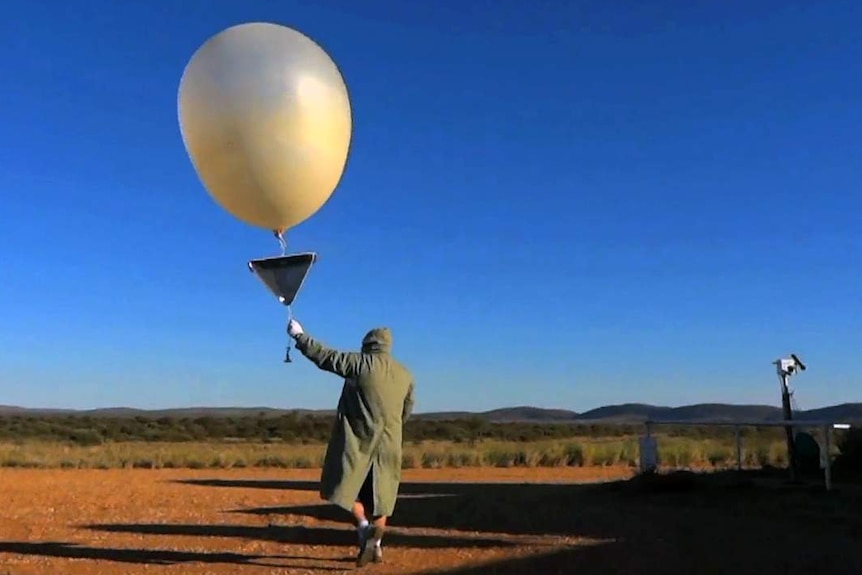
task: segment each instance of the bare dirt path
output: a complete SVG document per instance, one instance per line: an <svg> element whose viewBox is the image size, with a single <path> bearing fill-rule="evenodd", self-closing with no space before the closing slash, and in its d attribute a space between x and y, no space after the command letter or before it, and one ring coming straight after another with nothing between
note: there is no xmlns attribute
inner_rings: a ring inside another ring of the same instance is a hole
<svg viewBox="0 0 862 575"><path fill-rule="evenodd" d="M0 575L17 575L254 574L334 573L354 571L355 533L346 516L317 498L317 470L31 470L1 469L0 476L4 504L0 526ZM448 571L594 544L603 538L533 528L542 513L516 500L520 483L581 483L629 477L632 471L625 468L586 469L565 468L557 469L509 469L405 470L403 496L384 542L385 562L364 569L376 573L409 573ZM506 494L488 495L493 483L510 483ZM510 529L512 521L531 528Z"/></svg>

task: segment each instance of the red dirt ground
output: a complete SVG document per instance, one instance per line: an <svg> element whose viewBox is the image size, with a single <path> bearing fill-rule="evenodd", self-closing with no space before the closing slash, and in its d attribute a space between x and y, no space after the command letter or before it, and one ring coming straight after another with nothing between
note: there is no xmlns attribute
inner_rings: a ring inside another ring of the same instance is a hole
<svg viewBox="0 0 862 575"><path fill-rule="evenodd" d="M859 489L844 485L827 494L817 477L807 484L790 486L781 475L718 473L700 476L686 474L618 481L631 475L630 469L554 469L406 470L396 513L384 540L384 563L363 568L367 573L457 575L596 574L661 575L809 575L816 573L859 575L862 571L862 497ZM317 574L355 571L355 531L341 511L318 500L316 470L2 470L0 476L5 501L0 521L0 575L271 574Z"/></svg>
<svg viewBox="0 0 862 575"><path fill-rule="evenodd" d="M1 469L0 474L4 505L0 525L0 575L29 575L240 574L334 573L354 570L355 533L346 516L319 500L316 490L317 470L31 470ZM450 570L590 544L592 538L566 533L501 532L447 527L446 506L448 484L505 482L582 483L628 477L632 471L625 468L586 469L563 468L559 469L473 469L404 471L404 486L430 484L441 487L435 496L405 493L384 539L384 562L364 568L375 573L414 573ZM474 509L471 516L488 519L493 525L496 504L487 509ZM410 526L411 501L421 506L418 525ZM221 486L184 482L218 480Z"/></svg>

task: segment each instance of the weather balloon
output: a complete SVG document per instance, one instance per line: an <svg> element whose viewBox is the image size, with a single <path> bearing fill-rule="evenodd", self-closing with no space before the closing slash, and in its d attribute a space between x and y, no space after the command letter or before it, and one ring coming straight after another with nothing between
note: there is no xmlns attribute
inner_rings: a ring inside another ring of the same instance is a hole
<svg viewBox="0 0 862 575"><path fill-rule="evenodd" d="M182 139L198 177L215 202L236 218L250 225L281 233L311 217L328 201L338 185L345 169L352 136L352 111L346 84L337 66L325 51L307 36L289 27L270 23L246 23L227 28L208 39L190 58L180 81L178 97L178 114Z"/></svg>

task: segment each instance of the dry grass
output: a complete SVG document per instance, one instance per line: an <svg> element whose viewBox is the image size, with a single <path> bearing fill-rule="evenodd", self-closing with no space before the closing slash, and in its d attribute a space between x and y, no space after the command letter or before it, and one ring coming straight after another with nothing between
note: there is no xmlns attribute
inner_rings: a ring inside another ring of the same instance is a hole
<svg viewBox="0 0 862 575"><path fill-rule="evenodd" d="M92 446L42 442L0 443L0 467L49 468L186 468L190 469L263 467L300 469L320 467L325 450L324 444L303 445L255 442L148 443L136 442L108 443ZM562 441L552 440L528 443L489 441L472 443L426 442L404 445L403 468L522 467L601 467L622 465L636 467L638 463L638 438L600 438ZM715 440L697 440L675 437L659 437L660 466L667 469L694 468L724 468L737 465L734 444ZM776 442L743 446L744 467L783 466L787 458L783 442Z"/></svg>

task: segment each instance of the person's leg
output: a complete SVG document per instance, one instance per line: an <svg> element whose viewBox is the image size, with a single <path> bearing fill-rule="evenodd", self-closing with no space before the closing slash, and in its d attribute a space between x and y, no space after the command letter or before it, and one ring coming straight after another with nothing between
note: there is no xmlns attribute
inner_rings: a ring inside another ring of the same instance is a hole
<svg viewBox="0 0 862 575"><path fill-rule="evenodd" d="M366 527L369 525L369 521L367 519L364 504L360 501L356 501L353 505L351 512L354 518L357 527Z"/></svg>
<svg viewBox="0 0 862 575"><path fill-rule="evenodd" d="M368 520L368 516L373 509L373 495L372 472L370 470L363 484L360 489L357 499L354 503L352 511L356 522L356 526L358 535L359 550L360 554L370 533L372 528Z"/></svg>
<svg viewBox="0 0 862 575"><path fill-rule="evenodd" d="M378 516L373 518L370 536L370 544L373 544L374 553L373 554L373 559L376 563L382 561L382 550L381 546L383 535L384 534L387 520L387 516Z"/></svg>
<svg viewBox="0 0 862 575"><path fill-rule="evenodd" d="M363 566L372 560L378 562L382 560L382 552L381 545L383 533L386 525L386 516L375 516L374 511L373 480L373 475L374 471L372 467L360 493L361 503L367 517L373 518L366 532L366 542L360 544L360 553L357 561L359 566Z"/></svg>

